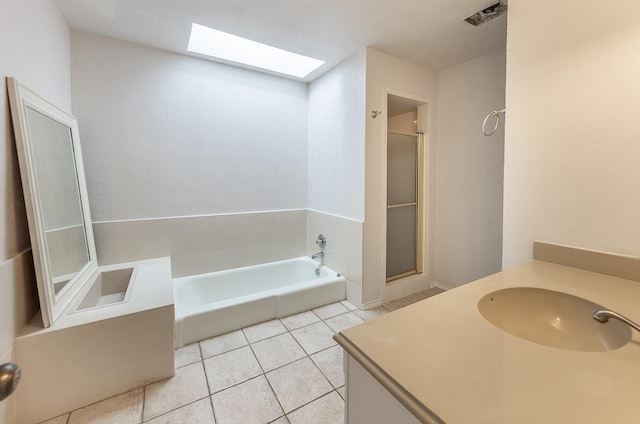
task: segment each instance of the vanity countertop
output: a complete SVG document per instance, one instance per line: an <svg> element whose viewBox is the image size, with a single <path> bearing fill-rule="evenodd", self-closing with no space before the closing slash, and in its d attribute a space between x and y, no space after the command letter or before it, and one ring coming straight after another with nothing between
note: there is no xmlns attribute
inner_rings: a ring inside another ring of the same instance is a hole
<svg viewBox="0 0 640 424"><path fill-rule="evenodd" d="M518 267L495 274L427 299L344 331L335 337L339 343L422 421L431 422L428 417L431 412L448 424L600 423L640 423L640 334L634 331L630 342L618 349L604 352L587 352L558 349L530 342L503 331L486 321L478 311L477 303L487 293L501 289L520 286L543 288L572 294L592 301L626 316L636 322L640 322L640 283L541 261L532 261Z"/></svg>

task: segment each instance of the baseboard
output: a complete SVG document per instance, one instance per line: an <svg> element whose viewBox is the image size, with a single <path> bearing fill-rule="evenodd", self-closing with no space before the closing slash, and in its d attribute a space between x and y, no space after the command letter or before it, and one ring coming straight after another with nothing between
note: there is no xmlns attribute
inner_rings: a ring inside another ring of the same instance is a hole
<svg viewBox="0 0 640 424"><path fill-rule="evenodd" d="M372 301L362 303L362 310L366 310L374 308L382 305L382 303L381 299L377 299Z"/></svg>

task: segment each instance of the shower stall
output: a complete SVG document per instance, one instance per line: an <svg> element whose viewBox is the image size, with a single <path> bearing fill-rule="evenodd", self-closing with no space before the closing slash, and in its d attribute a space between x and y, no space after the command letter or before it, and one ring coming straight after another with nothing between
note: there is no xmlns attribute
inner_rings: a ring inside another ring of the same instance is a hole
<svg viewBox="0 0 640 424"><path fill-rule="evenodd" d="M389 116L387 138L387 209L386 232L386 278L387 282L422 272L423 206L422 186L424 179L423 165L424 161L424 134L417 132L417 103L389 94Z"/></svg>

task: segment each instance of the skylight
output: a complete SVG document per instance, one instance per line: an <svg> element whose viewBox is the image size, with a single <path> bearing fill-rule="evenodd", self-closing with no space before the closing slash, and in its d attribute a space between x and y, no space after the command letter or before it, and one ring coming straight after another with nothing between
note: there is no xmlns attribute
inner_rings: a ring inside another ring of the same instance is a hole
<svg viewBox="0 0 640 424"><path fill-rule="evenodd" d="M270 46L227 33L197 24L193 23L188 47L188 51L268 70L297 77L303 78L322 65L324 61L308 57Z"/></svg>

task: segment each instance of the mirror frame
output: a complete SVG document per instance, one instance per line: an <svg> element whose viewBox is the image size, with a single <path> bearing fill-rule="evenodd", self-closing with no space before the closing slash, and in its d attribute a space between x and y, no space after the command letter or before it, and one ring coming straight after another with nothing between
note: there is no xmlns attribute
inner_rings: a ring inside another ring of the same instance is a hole
<svg viewBox="0 0 640 424"><path fill-rule="evenodd" d="M82 157L77 119L20 84L15 78L7 77L7 85L11 112L27 216L43 324L45 328L50 327L63 312L73 298L89 279L97 268L97 259ZM27 108L33 109L62 124L70 129L83 219L89 259L86 263L56 296L54 287L44 221L43 207L40 195L27 112Z"/></svg>

